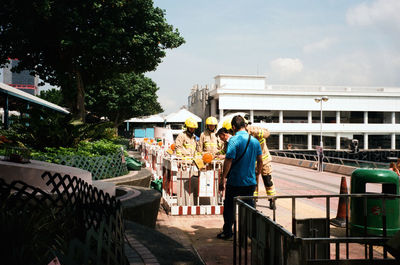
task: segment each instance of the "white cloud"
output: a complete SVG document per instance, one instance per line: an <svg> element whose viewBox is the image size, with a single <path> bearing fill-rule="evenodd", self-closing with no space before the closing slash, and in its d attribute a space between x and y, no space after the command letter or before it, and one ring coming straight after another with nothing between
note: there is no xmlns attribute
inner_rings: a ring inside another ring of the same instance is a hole
<svg viewBox="0 0 400 265"><path fill-rule="evenodd" d="M297 59L287 58L278 58L270 62L270 66L272 71L278 74L283 75L288 75L300 73L303 69L303 65L301 61L302 60Z"/></svg>
<svg viewBox="0 0 400 265"><path fill-rule="evenodd" d="M398 72L400 68L400 52L394 52L388 51L375 54L371 54L368 50L360 50L343 54L339 54L334 58L327 60L323 63L314 65L310 63L301 73L294 78L281 78L272 74L270 80L272 84L277 83L283 83L309 85L334 85L357 86L390 86L399 87L400 79Z"/></svg>
<svg viewBox="0 0 400 265"><path fill-rule="evenodd" d="M319 41L308 44L303 47L303 51L306 53L311 53L313 52L326 50L332 46L337 40L334 38L325 38Z"/></svg>
<svg viewBox="0 0 400 265"><path fill-rule="evenodd" d="M352 25L365 26L374 25L378 24L395 27L400 30L400 0L376 0L370 4L364 3L358 5L348 10L346 16L348 24Z"/></svg>

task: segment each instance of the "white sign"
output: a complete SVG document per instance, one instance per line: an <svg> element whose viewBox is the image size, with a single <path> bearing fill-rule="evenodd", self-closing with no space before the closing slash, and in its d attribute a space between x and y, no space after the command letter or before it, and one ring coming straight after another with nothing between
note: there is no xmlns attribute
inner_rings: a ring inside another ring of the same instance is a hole
<svg viewBox="0 0 400 265"><path fill-rule="evenodd" d="M172 130L168 128L156 127L154 129L154 138L156 139L160 139L163 141L163 145L169 146L167 145L169 144L173 144L174 142L172 131Z"/></svg>
<svg viewBox="0 0 400 265"><path fill-rule="evenodd" d="M200 171L199 182L199 197L213 197L214 195L214 171Z"/></svg>

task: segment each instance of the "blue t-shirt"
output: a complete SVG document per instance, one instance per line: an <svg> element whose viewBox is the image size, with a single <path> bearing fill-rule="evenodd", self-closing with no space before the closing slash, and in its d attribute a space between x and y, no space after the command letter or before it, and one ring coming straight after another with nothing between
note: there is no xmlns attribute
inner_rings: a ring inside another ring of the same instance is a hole
<svg viewBox="0 0 400 265"><path fill-rule="evenodd" d="M257 185L255 173L255 168L256 160L258 155L262 155L261 147L259 141L252 136L248 147L240 161L236 162L235 163L235 159L239 158L244 151L248 140L249 134L245 131L238 131L235 135L230 138L228 143L226 157L233 159L231 169L228 175L227 185L236 186L248 186Z"/></svg>

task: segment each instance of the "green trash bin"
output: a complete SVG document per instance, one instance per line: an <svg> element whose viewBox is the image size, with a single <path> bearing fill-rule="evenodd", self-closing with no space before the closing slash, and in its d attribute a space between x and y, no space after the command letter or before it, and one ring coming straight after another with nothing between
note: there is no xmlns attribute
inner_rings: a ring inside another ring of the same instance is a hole
<svg viewBox="0 0 400 265"><path fill-rule="evenodd" d="M364 198L358 198L352 197L350 205L350 230L352 236L383 236L383 200L379 198L366 198L366 204L367 211L365 219L364 210ZM367 183L381 184L381 193L399 195L399 178L395 172L388 170L362 169L357 169L352 173L351 180L351 194L357 194L361 193L365 194L380 194L376 193L366 192L366 187ZM385 199L386 213L386 233L388 236L393 235L400 230L400 213L399 215L400 200L396 198L397 199ZM367 235L365 235L365 221L367 229Z"/></svg>
<svg viewBox="0 0 400 265"><path fill-rule="evenodd" d="M138 160L134 158L130 157L125 157L128 170L141 170L142 166L142 163Z"/></svg>

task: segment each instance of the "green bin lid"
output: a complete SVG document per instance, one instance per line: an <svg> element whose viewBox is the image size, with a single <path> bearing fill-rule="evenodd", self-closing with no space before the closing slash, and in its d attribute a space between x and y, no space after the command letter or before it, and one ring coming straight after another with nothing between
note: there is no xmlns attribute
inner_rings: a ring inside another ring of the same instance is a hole
<svg viewBox="0 0 400 265"><path fill-rule="evenodd" d="M362 178L363 182L374 183L390 183L399 184L399 176L394 172L390 170L382 169L357 169L353 172L351 177L352 179L353 180Z"/></svg>

